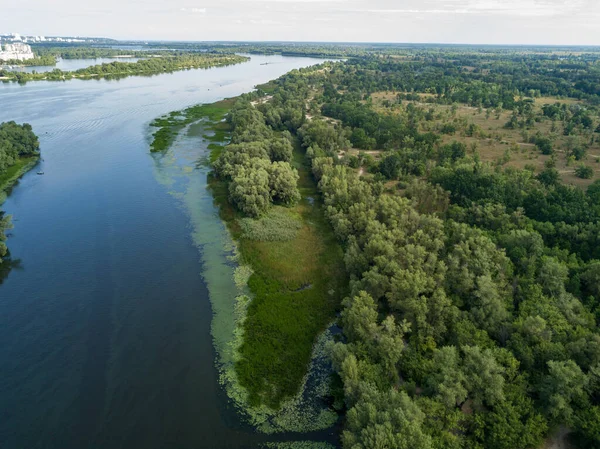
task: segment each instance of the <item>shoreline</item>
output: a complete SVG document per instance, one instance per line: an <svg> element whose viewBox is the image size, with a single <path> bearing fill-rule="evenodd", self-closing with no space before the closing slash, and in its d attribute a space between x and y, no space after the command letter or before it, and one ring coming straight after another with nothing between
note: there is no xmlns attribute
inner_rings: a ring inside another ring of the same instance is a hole
<svg viewBox="0 0 600 449"><path fill-rule="evenodd" d="M19 165L19 162L23 162L19 168L18 166L15 173L9 175L4 179L0 179L0 204L1 206L9 195L9 190L14 187L21 177L31 170L39 163L41 156L35 157L22 159L16 164L8 168L7 171L9 171L16 166Z"/></svg>
<svg viewBox="0 0 600 449"><path fill-rule="evenodd" d="M225 311L221 302L211 298L211 304L216 311L211 331L217 354L216 365L219 372L220 383L228 396L234 403L244 419L262 433L300 432L307 433L333 428L339 420L338 414L324 407L322 389L328 390L329 382L327 362L324 357L326 342L332 339L330 322L315 335L307 365L302 368L303 376L298 385L298 391L283 401L277 409L264 405L254 406L249 399L249 391L240 382L237 364L244 355L240 350L247 340L244 336L249 307L255 299L266 300L261 292L254 292L249 278L255 275L273 282L281 282L277 277L270 277L262 265L268 264L267 257L257 260L256 245L262 243L249 240L239 233L238 215L227 199L225 182L216 178L211 165L228 143L231 126L223 121L238 97L233 97L213 103L194 106L181 111L174 111L154 120L151 125L155 130L150 146L150 154L168 151L176 140L187 127L201 124L203 131L202 137L207 143L208 159L207 164L211 169L207 181L209 193L219 212L219 217L232 244L230 262L236 265L231 281L237 287L238 295L235 299L233 310ZM303 192L301 204L303 226L323 240L321 225L317 229L312 221L320 221L317 217L323 213L317 200L316 185L307 185L308 179L306 171L301 187ZM234 315L233 331L223 343L223 330L214 328L216 324L223 319L222 313ZM306 165L298 146L294 152L296 165ZM306 313L315 312L308 303ZM323 247L331 242L322 242ZM294 291L297 296L303 291ZM311 293L308 288L303 294Z"/></svg>

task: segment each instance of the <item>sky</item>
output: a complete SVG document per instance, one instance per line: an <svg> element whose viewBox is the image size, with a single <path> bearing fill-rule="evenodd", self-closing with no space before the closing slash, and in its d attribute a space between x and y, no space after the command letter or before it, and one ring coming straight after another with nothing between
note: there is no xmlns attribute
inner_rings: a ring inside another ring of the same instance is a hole
<svg viewBox="0 0 600 449"><path fill-rule="evenodd" d="M223 40L281 41L384 42L503 44L600 45L600 0L99 0L0 0L0 34L9 33L60 36L91 36L143 40L187 40L200 41Z"/></svg>

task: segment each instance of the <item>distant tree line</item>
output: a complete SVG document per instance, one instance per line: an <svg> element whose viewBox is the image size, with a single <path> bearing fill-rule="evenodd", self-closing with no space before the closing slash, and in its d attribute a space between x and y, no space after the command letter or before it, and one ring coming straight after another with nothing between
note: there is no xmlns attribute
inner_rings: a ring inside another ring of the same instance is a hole
<svg viewBox="0 0 600 449"><path fill-rule="evenodd" d="M93 66L73 71L63 71L59 69L43 73L36 73L16 72L0 69L0 77L4 77L6 81L16 81L21 83L36 80L62 81L74 78L121 78L130 76L159 74L188 69L206 68L236 64L249 60L244 56L191 53L184 53L177 55L152 57L134 62L121 62L117 61Z"/></svg>

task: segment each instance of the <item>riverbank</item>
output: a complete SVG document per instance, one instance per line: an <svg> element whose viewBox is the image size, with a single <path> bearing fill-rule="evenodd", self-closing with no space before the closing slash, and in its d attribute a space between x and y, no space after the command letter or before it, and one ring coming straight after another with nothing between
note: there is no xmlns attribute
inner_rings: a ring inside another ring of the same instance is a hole
<svg viewBox="0 0 600 449"><path fill-rule="evenodd" d="M345 274L341 251L324 217L319 195L303 151L296 143L292 164L300 172L299 187L302 199L295 207L274 207L264 218L253 220L242 216L229 204L227 183L210 174L209 186L221 217L235 243L236 269L232 279L246 295L240 294L235 305L235 324L224 354L219 354L220 359L231 362L221 366L221 379L228 394L259 430L269 433L288 430L302 432L332 427L338 416L325 405L329 384L329 370L325 347L332 336L330 332L324 333L334 319L345 285ZM204 127L203 138L209 142L210 162L215 161L228 141L229 124L223 121L236 99L228 99L214 104L198 106L164 116L154 121L153 126L157 127L151 146L153 152L167 150L183 129L196 120ZM277 239L264 238L264 230L279 229ZM213 333L222 337L221 329L213 328Z"/></svg>
<svg viewBox="0 0 600 449"><path fill-rule="evenodd" d="M7 169L4 173L0 173L0 204L2 204L6 198L6 191L12 187L18 180L22 176L30 170L35 167L41 156L34 156L36 157L21 158L13 165Z"/></svg>

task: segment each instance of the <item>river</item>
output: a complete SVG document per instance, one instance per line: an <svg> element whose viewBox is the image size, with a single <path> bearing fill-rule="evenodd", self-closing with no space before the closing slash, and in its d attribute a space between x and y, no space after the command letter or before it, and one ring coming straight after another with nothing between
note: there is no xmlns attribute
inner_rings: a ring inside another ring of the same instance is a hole
<svg viewBox="0 0 600 449"><path fill-rule="evenodd" d="M224 231L206 188L206 165L196 163L205 156L188 143L182 157L175 154L156 156L149 154L149 123L157 116L198 103L206 103L248 92L257 84L273 79L291 70L322 62L308 57L252 56L252 61L235 66L115 80L78 80L0 85L0 121L30 122L40 138L43 161L16 185L1 209L13 215L14 227L7 242L16 266L0 286L0 447L8 449L165 448L251 448L268 439L241 424L218 383L211 327L210 281L219 265L207 263L210 252L226 257L222 241ZM232 283L230 277L222 276L214 283ZM299 436L285 435L278 437L288 441Z"/></svg>

